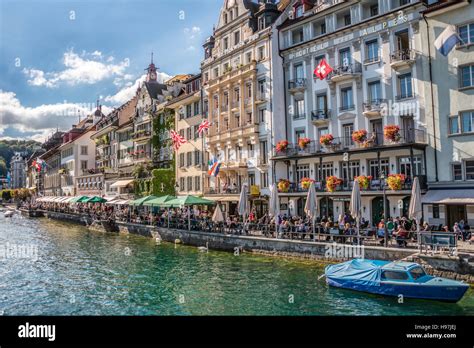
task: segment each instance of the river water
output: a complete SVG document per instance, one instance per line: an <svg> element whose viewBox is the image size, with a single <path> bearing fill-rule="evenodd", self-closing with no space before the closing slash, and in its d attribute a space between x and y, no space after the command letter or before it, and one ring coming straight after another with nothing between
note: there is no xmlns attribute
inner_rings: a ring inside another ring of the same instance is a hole
<svg viewBox="0 0 474 348"><path fill-rule="evenodd" d="M406 300L402 305L395 299L332 288L316 278L323 273L323 265L310 261L291 260L244 254L235 257L232 253L210 251L204 254L193 247L163 243L158 246L154 240L142 237L90 232L84 227L62 222L44 219L28 219L17 214L11 218L4 218L0 212L0 248L12 250L17 246L30 247L28 255L9 255L0 259L0 314L7 315L474 315L474 292L471 288L458 304L441 303L421 300Z"/></svg>

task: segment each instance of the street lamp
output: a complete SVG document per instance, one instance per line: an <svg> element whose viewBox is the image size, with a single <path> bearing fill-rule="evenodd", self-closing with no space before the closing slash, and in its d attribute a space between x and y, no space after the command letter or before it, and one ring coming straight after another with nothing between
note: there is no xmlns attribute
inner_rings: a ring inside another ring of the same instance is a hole
<svg viewBox="0 0 474 348"><path fill-rule="evenodd" d="M386 202L386 188L385 173L382 169L379 178L380 178L380 182L383 192L383 208L384 228L384 246L387 247L388 245L388 231L387 227Z"/></svg>

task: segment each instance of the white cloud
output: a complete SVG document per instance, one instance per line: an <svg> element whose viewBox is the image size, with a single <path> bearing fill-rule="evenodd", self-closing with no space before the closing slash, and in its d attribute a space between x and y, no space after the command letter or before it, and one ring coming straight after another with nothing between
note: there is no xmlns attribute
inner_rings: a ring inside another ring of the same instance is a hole
<svg viewBox="0 0 474 348"><path fill-rule="evenodd" d="M34 133L28 137L37 140L44 140L46 136L50 134L53 129L68 130L73 124L77 123L79 114L83 117L90 114L95 105L88 103L82 103L78 104L72 103L67 103L45 104L35 107L26 107L22 105L15 93L0 90L0 135L5 135L5 129L11 128L21 133ZM103 106L101 111L106 114L113 110L111 107Z"/></svg>
<svg viewBox="0 0 474 348"><path fill-rule="evenodd" d="M113 95L106 96L103 101L110 103L115 106L119 106L130 100L135 94L138 88L146 78L146 74L145 74L135 80L134 84L128 83L124 85L126 86ZM172 76L162 72L158 72L157 77L158 82L162 83L171 78Z"/></svg>
<svg viewBox="0 0 474 348"><path fill-rule="evenodd" d="M39 69L29 68L23 69L23 73L28 77L28 84L35 86L44 86L50 88L58 87L62 82L69 85L86 84L93 84L111 78L120 78L124 80L132 78L126 71L129 66L129 59L125 59L114 65L114 57L108 56L103 63L104 57L100 51L95 51L89 54L83 51L81 55L77 54L71 49L63 54L62 62L65 68L63 71L45 72Z"/></svg>
<svg viewBox="0 0 474 348"><path fill-rule="evenodd" d="M187 27L183 30L186 35L188 35L188 39L193 40L200 37L201 35L201 28L196 26L191 27L193 28L189 28Z"/></svg>

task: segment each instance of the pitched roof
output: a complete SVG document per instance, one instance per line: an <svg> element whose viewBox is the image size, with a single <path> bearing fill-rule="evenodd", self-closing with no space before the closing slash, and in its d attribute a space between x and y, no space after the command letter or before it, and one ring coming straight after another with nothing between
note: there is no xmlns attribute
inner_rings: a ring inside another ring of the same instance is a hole
<svg viewBox="0 0 474 348"><path fill-rule="evenodd" d="M151 98L156 99L159 94L162 94L162 91L167 89L167 86L163 84L161 84L157 82L144 82L145 88L146 86L147 91Z"/></svg>

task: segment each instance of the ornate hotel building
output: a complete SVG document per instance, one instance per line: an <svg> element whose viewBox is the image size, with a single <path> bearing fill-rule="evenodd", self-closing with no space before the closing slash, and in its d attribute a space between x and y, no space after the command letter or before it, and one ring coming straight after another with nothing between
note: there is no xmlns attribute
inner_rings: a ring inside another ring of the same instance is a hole
<svg viewBox="0 0 474 348"><path fill-rule="evenodd" d="M269 157L272 142L271 105L272 92L270 47L271 27L281 10L273 1L261 1L257 3L246 0L226 0L222 8L213 35L204 43L205 57L201 64L202 82L204 91L203 108L208 113L211 126L207 135L206 143L210 158L217 158L221 164L218 177L207 176L204 185L205 197L226 203L222 206L229 214L234 214L241 186L245 182L249 184L251 196L255 207L260 210L265 211L265 199L271 179L269 173Z"/></svg>
<svg viewBox="0 0 474 348"><path fill-rule="evenodd" d="M306 193L300 186L301 178L310 178L317 181L320 215L335 218L349 209L350 196L354 177L364 175L373 177L369 187L362 191L363 217L373 223L379 222L385 209L386 215L395 217L407 214L412 183L415 176L419 178L423 194L427 188L427 148L433 146L426 120L427 88L425 81L429 81L428 62L423 53L424 39L420 29L425 3L414 0L318 1L298 0L291 3L278 26L280 54L283 70L280 76L275 72L275 84L282 85L283 89L275 89L274 99L275 109L285 111L274 113L275 134L275 142L287 140L290 146L278 152L274 147L272 157L276 180L285 179L291 181L289 190L280 194L283 211L293 214L303 215ZM393 191L387 187L386 180L389 174L404 174L407 178L400 190ZM334 69L324 80L314 78L313 72L323 58ZM343 180L334 192L326 192L326 181L331 175ZM366 141L359 143L353 140L353 131L363 130L367 132ZM386 126L397 126L400 131L390 139L383 134ZM329 134L334 138L330 144L321 145L320 138ZM308 137L312 142L301 148L297 140ZM384 208L384 190L387 198Z"/></svg>

